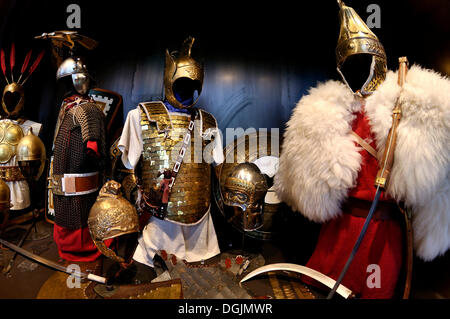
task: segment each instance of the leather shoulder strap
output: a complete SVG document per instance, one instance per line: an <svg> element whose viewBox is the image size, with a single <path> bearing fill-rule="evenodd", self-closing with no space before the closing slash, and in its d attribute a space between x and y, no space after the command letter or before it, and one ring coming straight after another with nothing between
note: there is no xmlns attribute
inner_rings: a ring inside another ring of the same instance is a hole
<svg viewBox="0 0 450 319"><path fill-rule="evenodd" d="M353 131L351 131L351 133L357 140L358 144L362 147L371 155L376 158L377 158L377 153L375 149L368 143L363 139L356 133Z"/></svg>
<svg viewBox="0 0 450 319"><path fill-rule="evenodd" d="M145 102L139 104L141 111L141 119L145 119L150 122L156 123L156 126L159 133L166 132L172 130L172 125L169 113L165 105L160 101L156 101L152 102Z"/></svg>

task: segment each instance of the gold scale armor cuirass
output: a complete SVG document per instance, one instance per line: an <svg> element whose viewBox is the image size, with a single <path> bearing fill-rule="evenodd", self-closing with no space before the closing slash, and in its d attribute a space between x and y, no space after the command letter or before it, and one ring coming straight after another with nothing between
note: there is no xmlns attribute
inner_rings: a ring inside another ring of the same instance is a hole
<svg viewBox="0 0 450 319"><path fill-rule="evenodd" d="M211 169L208 163L203 159L203 150L209 142L199 138L199 134L203 135L208 129L217 128L217 123L214 116L200 109L196 120L190 144L191 148L187 151L173 187L169 199L166 218L173 221L189 224L199 221L209 209L211 192ZM142 171L141 178L145 193L149 191L151 187L158 189L164 176L157 176L165 169L172 169L179 152L184 137L190 122L190 116L183 114L178 115L173 113L169 114L167 109L162 102L140 103L142 136L143 140ZM147 115L143 108L147 110L150 122Z"/></svg>

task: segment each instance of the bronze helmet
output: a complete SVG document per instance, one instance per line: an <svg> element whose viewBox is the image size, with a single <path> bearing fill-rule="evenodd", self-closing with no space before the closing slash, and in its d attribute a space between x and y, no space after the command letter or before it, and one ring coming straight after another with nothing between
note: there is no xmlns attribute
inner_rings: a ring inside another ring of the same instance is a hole
<svg viewBox="0 0 450 319"><path fill-rule="evenodd" d="M241 163L235 167L225 181L224 203L227 205L236 207L242 211L243 230L248 231L255 230L263 226L262 211L265 196L268 190L268 187L266 179L258 167L258 166L253 163Z"/></svg>
<svg viewBox="0 0 450 319"><path fill-rule="evenodd" d="M14 42L11 47L10 58L10 77L8 77L6 69L6 58L4 50L0 49L1 68L7 84L4 89L2 99L2 108L7 118L11 119L19 117L20 113L24 106L24 90L23 86L42 60L44 54L44 50L37 56L34 62L28 70L28 67L32 52L32 50L29 51L25 58L22 66L20 75L17 81L14 79L15 53Z"/></svg>
<svg viewBox="0 0 450 319"><path fill-rule="evenodd" d="M26 172L25 166L26 168L30 162L34 162L38 163L36 172L30 172L33 179L38 180L42 174L45 165L46 157L46 150L44 145L41 139L34 134L31 127L28 132L19 142L16 148L16 158L25 176Z"/></svg>
<svg viewBox="0 0 450 319"><path fill-rule="evenodd" d="M166 49L165 58L164 81L165 97L170 104L175 107L180 109L189 108L196 104L201 94L204 76L204 69L202 65L191 57L191 51L195 38L190 37L185 40L179 53L175 54L174 52L170 53ZM196 90L199 96L189 105L184 105L175 97L174 88L175 83L181 79L187 79L192 81L194 91Z"/></svg>
<svg viewBox="0 0 450 319"><path fill-rule="evenodd" d="M23 109L25 100L24 99L24 89L22 85L15 82L13 82L5 86L3 93L2 100L2 108L5 113L7 118L13 118L19 116L22 109Z"/></svg>
<svg viewBox="0 0 450 319"><path fill-rule="evenodd" d="M95 244L102 254L113 260L120 262L125 262L124 258L119 256L112 250L105 245L104 240L114 238L139 231L139 222L137 212L133 205L123 198L120 190L121 184L112 180L105 183L100 191L96 201L90 211L88 219L88 225L91 236Z"/></svg>
<svg viewBox="0 0 450 319"><path fill-rule="evenodd" d="M342 77L345 83L348 84L341 70L342 65L349 56L360 54L368 54L372 56L372 62L370 68L370 74L360 90L362 95L367 95L375 91L378 87L385 79L387 71L387 61L385 52L383 46L375 35L358 15L353 8L346 6L343 1L337 0L340 7L340 32L336 50L337 71Z"/></svg>

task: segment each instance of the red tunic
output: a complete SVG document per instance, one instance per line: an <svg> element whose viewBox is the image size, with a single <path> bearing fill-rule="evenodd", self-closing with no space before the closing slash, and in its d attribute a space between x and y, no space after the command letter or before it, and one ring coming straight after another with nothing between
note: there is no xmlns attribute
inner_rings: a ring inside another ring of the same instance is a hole
<svg viewBox="0 0 450 319"><path fill-rule="evenodd" d="M55 222L53 235L54 239L57 244L58 251L61 258L69 261L80 262L91 262L96 260L101 254L95 245L91 237L88 227L72 230L59 226ZM105 240L106 246L110 247L114 239Z"/></svg>
<svg viewBox="0 0 450 319"><path fill-rule="evenodd" d="M352 290L360 298L367 298L371 299L378 298L385 299L393 297L402 264L403 239L401 226L397 220L376 220L372 219L362 242L341 284ZM365 218L343 213L338 217L324 224L321 229L317 245L313 254L308 262L307 266L337 280L347 260L365 222ZM360 199L372 202L376 191L374 183L378 168L377 160L365 150L361 150L362 164L357 180L357 185L349 193L349 197ZM370 130L369 122L362 110L353 123L351 129L376 149L373 135ZM378 265L380 274L380 287L373 287L373 268L368 269L368 265ZM308 277L303 276L303 280L309 284L327 289ZM383 201L390 201L383 195L379 199Z"/></svg>

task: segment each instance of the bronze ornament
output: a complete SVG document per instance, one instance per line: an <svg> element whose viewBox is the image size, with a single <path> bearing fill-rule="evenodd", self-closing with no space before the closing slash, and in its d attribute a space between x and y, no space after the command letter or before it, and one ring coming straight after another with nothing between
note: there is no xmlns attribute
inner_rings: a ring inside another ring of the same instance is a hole
<svg viewBox="0 0 450 319"><path fill-rule="evenodd" d="M115 181L107 181L100 191L96 201L89 212L88 225L92 239L99 250L107 257L119 262L124 262L124 258L119 256L104 244L104 240L118 237L129 233L139 232L139 222L137 212L133 205L123 198L120 190L121 184Z"/></svg>

